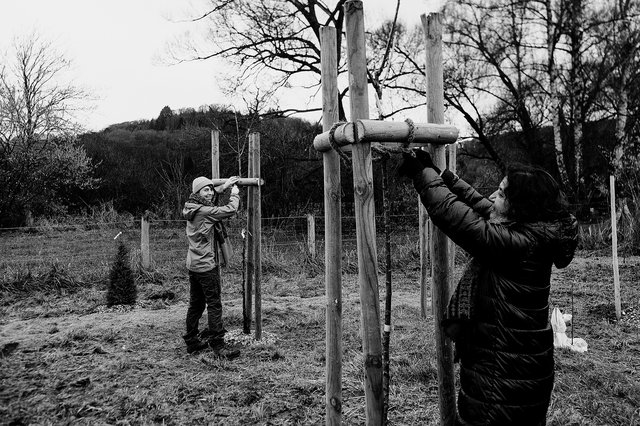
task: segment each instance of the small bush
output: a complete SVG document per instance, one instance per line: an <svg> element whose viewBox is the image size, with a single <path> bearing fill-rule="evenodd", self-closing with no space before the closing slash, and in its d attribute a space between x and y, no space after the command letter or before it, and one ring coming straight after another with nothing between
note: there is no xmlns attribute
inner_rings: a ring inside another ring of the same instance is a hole
<svg viewBox="0 0 640 426"><path fill-rule="evenodd" d="M131 305L135 304L137 296L137 291L133 272L130 263L128 249L122 241L118 244L118 250L110 272L110 277L106 297L108 306L119 305Z"/></svg>

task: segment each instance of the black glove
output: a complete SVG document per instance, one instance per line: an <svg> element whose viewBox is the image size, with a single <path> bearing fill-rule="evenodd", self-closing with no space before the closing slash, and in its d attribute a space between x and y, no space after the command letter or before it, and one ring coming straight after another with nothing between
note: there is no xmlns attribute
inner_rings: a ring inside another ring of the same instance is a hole
<svg viewBox="0 0 640 426"><path fill-rule="evenodd" d="M403 159L397 170L398 176L403 177L407 177L412 179L417 175L422 172L425 167L419 159L412 153L408 153L404 152L403 155Z"/></svg>
<svg viewBox="0 0 640 426"><path fill-rule="evenodd" d="M436 167L429 153L427 151L417 148L419 149L414 149L414 152L417 159L422 163L425 168L430 168L434 169L439 175L442 171L437 167Z"/></svg>
<svg viewBox="0 0 640 426"><path fill-rule="evenodd" d="M398 175L401 177L407 177L412 178L426 168L432 168L439 174L441 173L440 169L435 166L429 153L421 149L415 149L410 153L403 153L403 160L398 169Z"/></svg>

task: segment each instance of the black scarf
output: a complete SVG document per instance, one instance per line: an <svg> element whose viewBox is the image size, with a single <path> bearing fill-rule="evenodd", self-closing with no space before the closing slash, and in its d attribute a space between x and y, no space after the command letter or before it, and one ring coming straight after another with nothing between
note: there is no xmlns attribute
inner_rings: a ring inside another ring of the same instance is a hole
<svg viewBox="0 0 640 426"><path fill-rule="evenodd" d="M465 326L474 319L475 301L477 286L477 281L480 269L480 263L472 258L467 264L460 280L448 304L442 323L445 333L456 342L463 337Z"/></svg>
<svg viewBox="0 0 640 426"><path fill-rule="evenodd" d="M478 279L480 268L480 263L472 258L466 266L462 276L449 302L441 323L444 333L454 341L455 348L454 355L454 362L458 362L464 355L469 341L470 326L475 318L475 301L478 284Z"/></svg>

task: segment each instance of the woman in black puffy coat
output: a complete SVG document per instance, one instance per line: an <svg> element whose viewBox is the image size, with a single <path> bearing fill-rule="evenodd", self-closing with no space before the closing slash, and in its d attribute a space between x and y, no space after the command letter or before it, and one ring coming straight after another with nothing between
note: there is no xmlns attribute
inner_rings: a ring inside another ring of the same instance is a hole
<svg viewBox="0 0 640 426"><path fill-rule="evenodd" d="M414 155L406 154L399 173L410 177L433 223L470 255L471 259L449 303L442 325L446 334L455 341L456 359L460 361L460 390L458 396L458 423L464 425L544 425L554 381L553 334L549 322L549 299L552 265L563 269L572 261L577 242L577 221L568 213L565 199L556 181L542 169L524 166L510 168L497 191L487 199L450 171L439 172L426 151L416 150Z"/></svg>

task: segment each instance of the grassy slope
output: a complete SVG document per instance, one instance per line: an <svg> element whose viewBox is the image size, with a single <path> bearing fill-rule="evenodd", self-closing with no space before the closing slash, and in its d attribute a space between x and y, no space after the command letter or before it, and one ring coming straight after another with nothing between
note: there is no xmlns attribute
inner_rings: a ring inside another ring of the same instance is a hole
<svg viewBox="0 0 640 426"><path fill-rule="evenodd" d="M84 290L49 302L51 296L33 295L16 303L3 303L0 331L0 348L10 349L9 342L19 343L15 350L0 359L0 423L5 424L206 424L321 424L324 420L324 305L322 277L293 276L288 278L265 277L263 288L263 331L278 338L275 344L243 346L241 358L231 361L215 359L210 352L187 356L180 338L186 309L184 280L176 278L171 287L179 296L170 303L148 302L134 310L121 312L96 309L102 289ZM577 259L568 269L555 273L552 302L568 313L573 292L576 337L586 338L590 350L584 354L556 351L556 385L548 418L553 425L640 425L640 328L630 319L613 322L610 258ZM390 424L438 424L438 406L432 318L420 319L416 270L394 274L394 294L390 412ZM349 275L344 279L343 324L343 424L364 424L364 400L359 332L359 303L355 276ZM640 311L640 259L634 257L621 266L623 308L629 313ZM239 294L229 289L225 293L225 320L228 329L241 329L242 317ZM237 287L237 277L228 277L229 287Z"/></svg>

